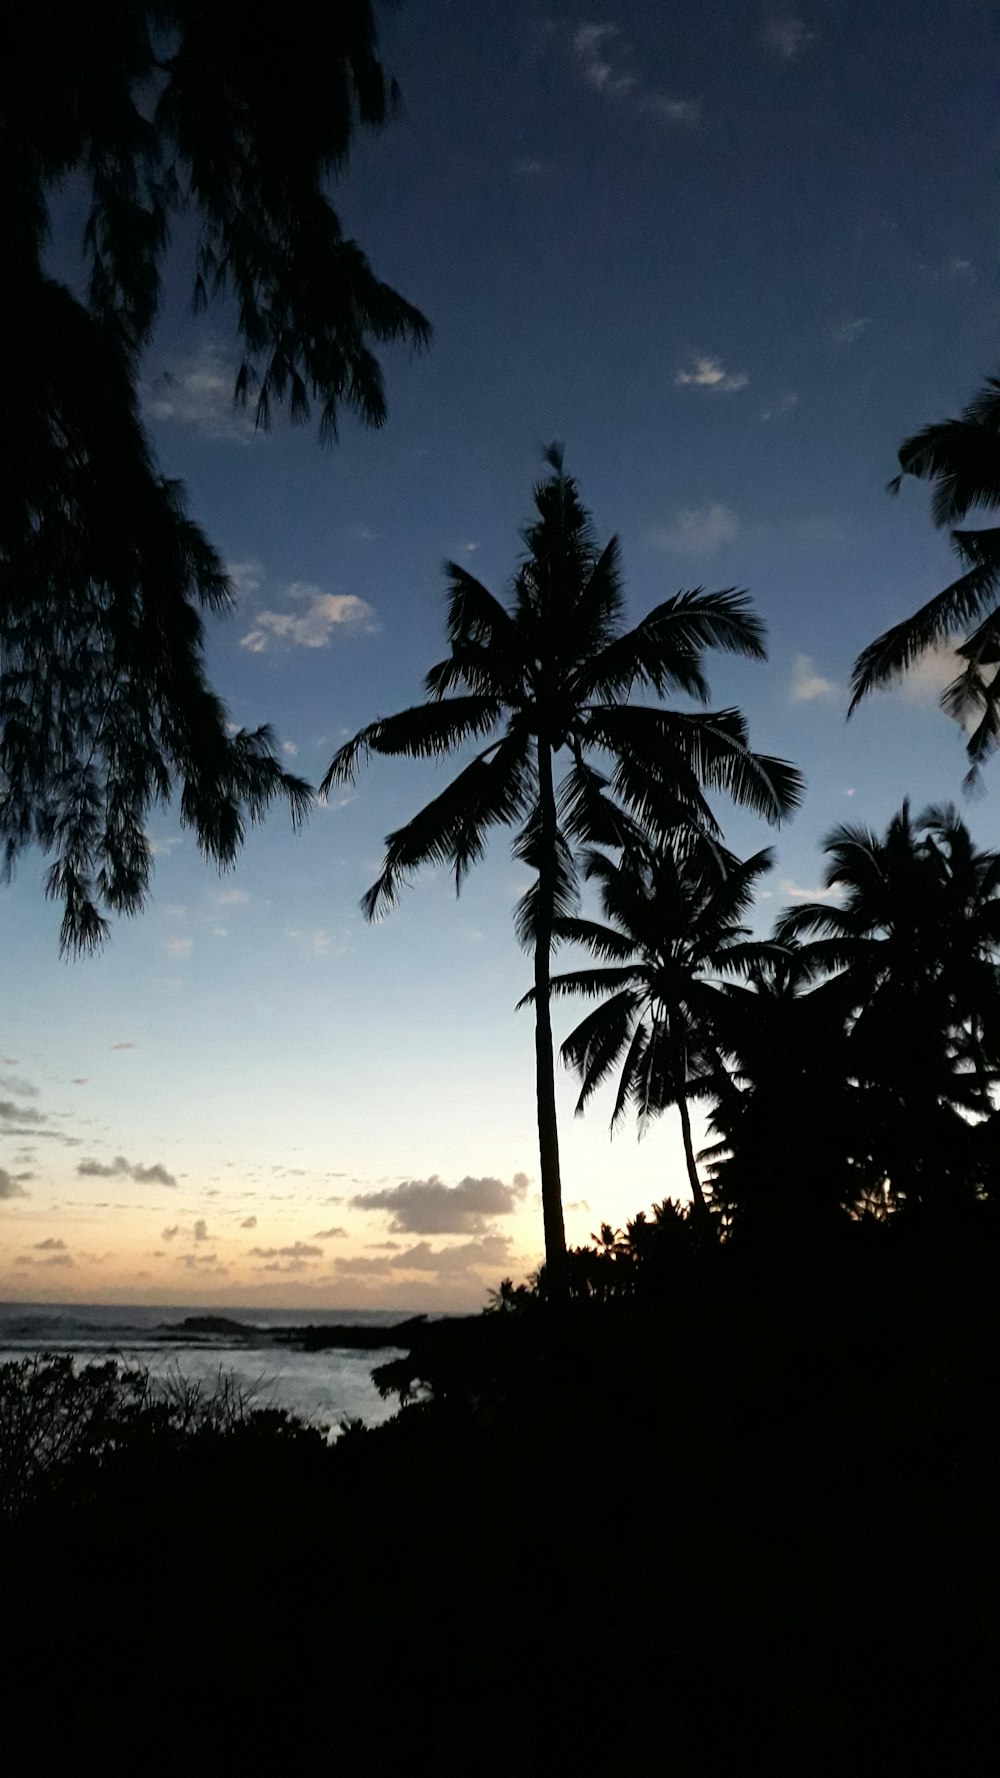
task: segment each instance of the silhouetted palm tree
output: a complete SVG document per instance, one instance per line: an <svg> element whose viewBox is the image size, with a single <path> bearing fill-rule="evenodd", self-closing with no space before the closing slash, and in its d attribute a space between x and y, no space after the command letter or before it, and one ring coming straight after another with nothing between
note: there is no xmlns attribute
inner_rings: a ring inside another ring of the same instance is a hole
<svg viewBox="0 0 1000 1778"><path fill-rule="evenodd" d="M743 921L759 879L771 866L771 852L761 851L743 863L704 836L683 829L656 845L639 840L627 845L619 865L594 850L585 859L586 876L599 883L605 923L566 917L556 923L559 938L580 943L602 961L601 966L552 976L552 992L602 997L601 1004L580 1023L563 1044L561 1053L583 1082L576 1110L581 1114L594 1091L620 1067L612 1131L629 1108L636 1111L640 1124L672 1105L677 1105L692 1202L704 1226L708 1212L693 1145L688 1101L704 1091L705 1056L712 1050L720 977L749 973L772 949L752 942Z"/></svg>
<svg viewBox="0 0 1000 1778"><path fill-rule="evenodd" d="M990 1114L1000 1058L1000 854L977 851L966 826L951 806L930 809L915 823L906 803L881 838L863 827L839 826L827 839L826 885L842 892L843 902L805 904L784 914L776 930L783 941L804 941L803 954L812 969L830 974L849 1007L852 1071L861 1085L880 1096L884 1138L894 1152L893 1189L921 1196L952 1171L951 1156L967 1149L959 1112L981 1117Z"/></svg>
<svg viewBox="0 0 1000 1778"><path fill-rule="evenodd" d="M432 759L487 740L449 786L405 826L388 836L384 868L362 903L368 918L392 905L408 872L428 863L450 863L458 889L466 872L483 854L492 827L515 826L514 854L538 874L515 913L517 936L534 954L536 1077L545 1247L550 1281L556 1281L565 1252L550 1015L550 959L555 921L577 910L574 841L620 846L633 827L607 794L611 789L628 811L656 827L694 820L716 830L703 790L720 789L774 822L795 808L802 782L790 764L750 753L740 711L680 712L628 703L635 687L708 699L701 657L711 647L763 659L763 632L745 594L737 591L677 593L625 632L617 539L599 548L575 481L564 473L561 452L554 446L545 455L551 471L534 489L536 516L524 532L527 552L514 576L512 605L506 606L458 564L447 564L449 655L425 677L428 702L366 726L333 759L322 788L353 779L361 757L370 753ZM568 770L556 787L555 761L568 753ZM608 764L608 777L592 763L595 755Z"/></svg>
<svg viewBox="0 0 1000 1778"><path fill-rule="evenodd" d="M851 710L871 691L904 674L928 649L962 635L957 651L965 665L942 693L941 706L968 730L969 781L1000 742L1000 528L953 529L950 535L965 572L908 618L890 628L863 651L854 664ZM974 508L996 509L1000 504L1000 379L991 378L957 418L929 425L903 443L898 454L902 473L891 485L897 491L904 475L910 475L934 483L933 516L937 526L957 526Z"/></svg>

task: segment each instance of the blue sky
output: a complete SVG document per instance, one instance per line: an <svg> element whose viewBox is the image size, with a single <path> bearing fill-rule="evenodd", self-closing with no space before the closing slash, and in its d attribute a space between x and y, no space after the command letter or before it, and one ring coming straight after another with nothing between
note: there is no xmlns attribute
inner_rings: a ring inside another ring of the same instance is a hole
<svg viewBox="0 0 1000 1778"><path fill-rule="evenodd" d="M210 670L237 723L273 722L297 769L316 783L343 738L374 717L417 700L423 671L442 654L442 560L456 557L499 592L514 568L541 442L559 438L601 534L620 533L631 614L684 586L748 586L770 630L770 664L709 663L714 700L745 707L756 747L795 759L809 781L803 811L780 835L719 807L732 846L778 850L758 921L821 880L820 838L844 818L882 825L907 793L917 805L961 794L962 738L935 707L948 662L930 661L905 689L881 696L844 724L850 661L875 634L945 584L953 565L921 487L885 494L901 437L958 407L995 366L998 329L997 30L993 4L702 4L558 12L500 0L475 7L411 0L385 17L384 55L405 91L405 116L359 148L337 205L380 273L428 313L436 331L429 355L386 354L389 425L368 435L347 419L332 451L279 417L266 438L230 405L236 337L224 306L190 319L191 228L177 228L162 322L143 364L144 408L158 458L230 565L240 595L235 616L210 625ZM0 1297L435 1306L480 1302L487 1284L536 1264L540 1248L530 1014L512 1011L531 974L513 939L509 913L523 877L501 837L458 901L445 875L427 875L382 926L365 927L356 903L381 862L381 840L442 782L435 768L378 761L294 837L280 812L251 837L237 871L219 880L168 811L157 815L154 900L95 960L62 964L37 854L0 893L7 964L0 1036ZM576 1122L569 1079L560 1088L564 1179L571 1239L685 1188L678 1134L669 1115L638 1145L628 1130L609 1142L607 1101ZM52 266L74 277L79 197L69 189L54 207ZM980 843L996 843L996 772L965 813Z"/></svg>

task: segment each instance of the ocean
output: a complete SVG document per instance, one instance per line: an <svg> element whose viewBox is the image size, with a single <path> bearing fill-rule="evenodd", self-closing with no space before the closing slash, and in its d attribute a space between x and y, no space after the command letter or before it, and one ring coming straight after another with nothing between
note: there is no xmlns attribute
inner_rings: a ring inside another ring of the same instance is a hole
<svg viewBox="0 0 1000 1778"><path fill-rule="evenodd" d="M230 1375L258 1405L284 1407L335 1436L345 1417L376 1425L392 1416L398 1405L395 1398L383 1402L371 1379L372 1367L397 1355L395 1349L302 1351L273 1341L272 1330L313 1324L382 1329L407 1319L401 1311L305 1311L226 1308L221 1314L248 1331L239 1335L230 1332L192 1333L181 1325L187 1317L205 1317L205 1308L0 1303L0 1364L40 1352L71 1354L80 1365L112 1358L147 1370L155 1378L181 1377L212 1387L221 1373Z"/></svg>

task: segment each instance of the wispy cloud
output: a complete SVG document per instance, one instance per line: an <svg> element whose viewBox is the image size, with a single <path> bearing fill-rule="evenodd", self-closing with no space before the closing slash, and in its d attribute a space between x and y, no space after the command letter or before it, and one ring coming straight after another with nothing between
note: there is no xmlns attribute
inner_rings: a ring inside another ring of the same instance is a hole
<svg viewBox="0 0 1000 1778"><path fill-rule="evenodd" d="M232 584L237 596L243 596L258 591L265 581L266 573L263 564L256 560L226 562L225 567L226 573Z"/></svg>
<svg viewBox="0 0 1000 1778"><path fill-rule="evenodd" d="M762 42L766 51L777 60L787 62L795 61L810 42L815 40L817 33L806 25L804 21L787 13L773 13L766 19L762 32Z"/></svg>
<svg viewBox="0 0 1000 1778"><path fill-rule="evenodd" d="M839 689L834 681L817 672L811 656L801 653L795 659L793 666L790 694L791 702L798 703L832 699L837 695Z"/></svg>
<svg viewBox="0 0 1000 1778"><path fill-rule="evenodd" d="M740 521L733 510L721 502L712 502L700 507L680 510L666 526L652 528L647 533L647 541L654 547L668 554L694 558L711 556L717 553L724 544L736 537L740 529Z"/></svg>
<svg viewBox="0 0 1000 1778"><path fill-rule="evenodd" d="M77 1164L76 1171L80 1176L101 1178L128 1177L139 1184L154 1183L176 1188L177 1180L161 1163L155 1163L149 1166L138 1163L130 1163L125 1156L118 1155L109 1163L102 1163L92 1158L84 1158Z"/></svg>
<svg viewBox="0 0 1000 1778"><path fill-rule="evenodd" d="M855 343L868 328L871 324L871 319L867 317L845 319L834 324L831 329L831 338L835 343L851 345Z"/></svg>
<svg viewBox="0 0 1000 1778"><path fill-rule="evenodd" d="M785 880L781 885L782 892L792 899L800 899L812 901L839 900L842 892L838 885L813 887L803 887L790 880Z"/></svg>
<svg viewBox="0 0 1000 1778"><path fill-rule="evenodd" d="M26 1192L23 1186L17 1178L9 1173L6 1169L0 1167L0 1201L27 1197L31 1194Z"/></svg>
<svg viewBox="0 0 1000 1778"><path fill-rule="evenodd" d="M248 891L238 888L231 888L217 893L214 899L221 906L232 906L244 904L250 901L251 897Z"/></svg>
<svg viewBox="0 0 1000 1778"><path fill-rule="evenodd" d="M251 441L255 430L252 412L234 405L235 368L215 343L206 341L193 353L170 366L143 387L144 407L152 418L190 427L205 437L216 439Z"/></svg>
<svg viewBox="0 0 1000 1778"><path fill-rule="evenodd" d="M639 114L651 116L675 127L696 128L701 123L701 101L689 98L679 98L649 87L634 70L632 53L618 26L610 23L589 22L578 27L572 36L572 56L579 78L592 90L607 99L625 103Z"/></svg>
<svg viewBox="0 0 1000 1778"><path fill-rule="evenodd" d="M293 607L285 610L263 609L252 620L253 626L241 639L241 646L255 654L263 653L277 642L312 649L327 647L335 632L370 632L376 627L374 610L363 599L351 594L332 594L311 583L295 582L288 587L285 595Z"/></svg>
<svg viewBox="0 0 1000 1778"><path fill-rule="evenodd" d="M795 410L799 402L799 396L797 392L789 390L782 393L771 404L761 412L761 420L765 422L788 415Z"/></svg>
<svg viewBox="0 0 1000 1778"><path fill-rule="evenodd" d="M678 370L674 382L679 386L688 386L708 389L717 393L735 392L747 386L750 380L747 373L727 373L718 357L707 355L695 355L688 366Z"/></svg>
<svg viewBox="0 0 1000 1778"><path fill-rule="evenodd" d="M936 281L956 281L970 283L976 282L978 276L974 263L967 258L953 256L936 265L921 263L921 269Z"/></svg>
<svg viewBox="0 0 1000 1778"><path fill-rule="evenodd" d="M45 1124L48 1120L45 1114L32 1107L21 1106L12 1101L6 1100L0 1100L0 1122L14 1123L20 1126Z"/></svg>
<svg viewBox="0 0 1000 1778"><path fill-rule="evenodd" d="M179 958L185 958L191 954L193 942L190 937L182 936L174 936L164 940L164 949L170 954Z"/></svg>
<svg viewBox="0 0 1000 1778"><path fill-rule="evenodd" d="M523 179L532 179L538 177L546 170L545 163L532 157L520 157L513 162L512 170L516 177Z"/></svg>

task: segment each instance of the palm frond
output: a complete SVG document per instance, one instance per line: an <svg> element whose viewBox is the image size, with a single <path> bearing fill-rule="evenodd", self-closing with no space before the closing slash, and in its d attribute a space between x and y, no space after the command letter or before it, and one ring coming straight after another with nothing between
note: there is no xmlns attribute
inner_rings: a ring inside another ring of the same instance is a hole
<svg viewBox="0 0 1000 1778"><path fill-rule="evenodd" d="M427 863L449 863L454 867L457 890L470 866L483 856L488 831L496 825L509 824L523 812L530 785L526 745L519 736L510 736L472 761L443 792L401 829L387 836L385 861L379 877L366 893L360 905L369 920L395 903L407 874Z"/></svg>
<svg viewBox="0 0 1000 1778"><path fill-rule="evenodd" d="M610 967L559 973L550 977L550 987L553 994L562 995L578 994L593 998L635 983L641 971L634 967ZM537 997L533 986L518 1001L515 1011L534 1003Z"/></svg>
<svg viewBox="0 0 1000 1778"><path fill-rule="evenodd" d="M973 568L930 600L910 617L893 626L873 641L856 659L851 676L851 698L847 715L853 714L861 700L872 691L901 677L928 649L951 638L989 610L1000 586L1000 564L983 564Z"/></svg>
<svg viewBox="0 0 1000 1778"><path fill-rule="evenodd" d="M581 749L577 745L573 764L559 786L558 803L561 826L572 840L592 845L620 849L635 841L638 831L635 823L627 813L616 805L608 794L608 779L585 760Z"/></svg>
<svg viewBox="0 0 1000 1778"><path fill-rule="evenodd" d="M614 754L617 760L645 768L654 780L678 791L681 802L695 801L685 788L693 779L697 785L725 792L734 801L776 824L788 816L800 803L804 787L802 775L787 761L753 753L748 747L746 721L739 709L731 708L704 714L654 709L644 706L590 707L587 718L589 735Z"/></svg>
<svg viewBox="0 0 1000 1778"><path fill-rule="evenodd" d="M586 1016L561 1046L561 1058L579 1074L582 1084L576 1110L581 1115L588 1100L610 1073L630 1038L639 1004L639 996L631 989L625 987Z"/></svg>
<svg viewBox="0 0 1000 1778"><path fill-rule="evenodd" d="M578 875L572 850L562 832L556 829L554 856L550 863L552 874L552 917L557 923L577 913L579 905ZM540 875L517 902L514 912L515 933L519 943L527 950L533 947L538 933L541 908ZM536 800L514 842L513 855L538 873L543 863L540 807Z"/></svg>
<svg viewBox="0 0 1000 1778"><path fill-rule="evenodd" d="M497 726L503 712L502 702L495 697L467 696L412 707L391 717L379 719L362 730L335 755L321 783L321 794L326 795L334 785L354 782L360 758L373 754L414 758L439 758L469 740L487 735Z"/></svg>
<svg viewBox="0 0 1000 1778"><path fill-rule="evenodd" d="M575 917L563 917L554 924L554 935L559 941L581 944L591 951L594 956L622 962L635 956L636 946L631 936L612 927L592 920Z"/></svg>
<svg viewBox="0 0 1000 1778"><path fill-rule="evenodd" d="M982 394L963 413L961 418L930 424L903 442L898 453L902 473L936 483L932 510L935 523L941 528L962 519L971 508L979 506L990 508L1000 505L1000 440L995 419L998 384L991 378Z"/></svg>
<svg viewBox="0 0 1000 1778"><path fill-rule="evenodd" d="M700 661L706 649L714 648L756 659L765 659L764 628L743 589L729 588L712 593L699 588L676 594L659 605L628 633L610 642L587 668L582 693L591 699L625 697L636 683L648 686L661 695L674 690L706 702L710 694Z"/></svg>

